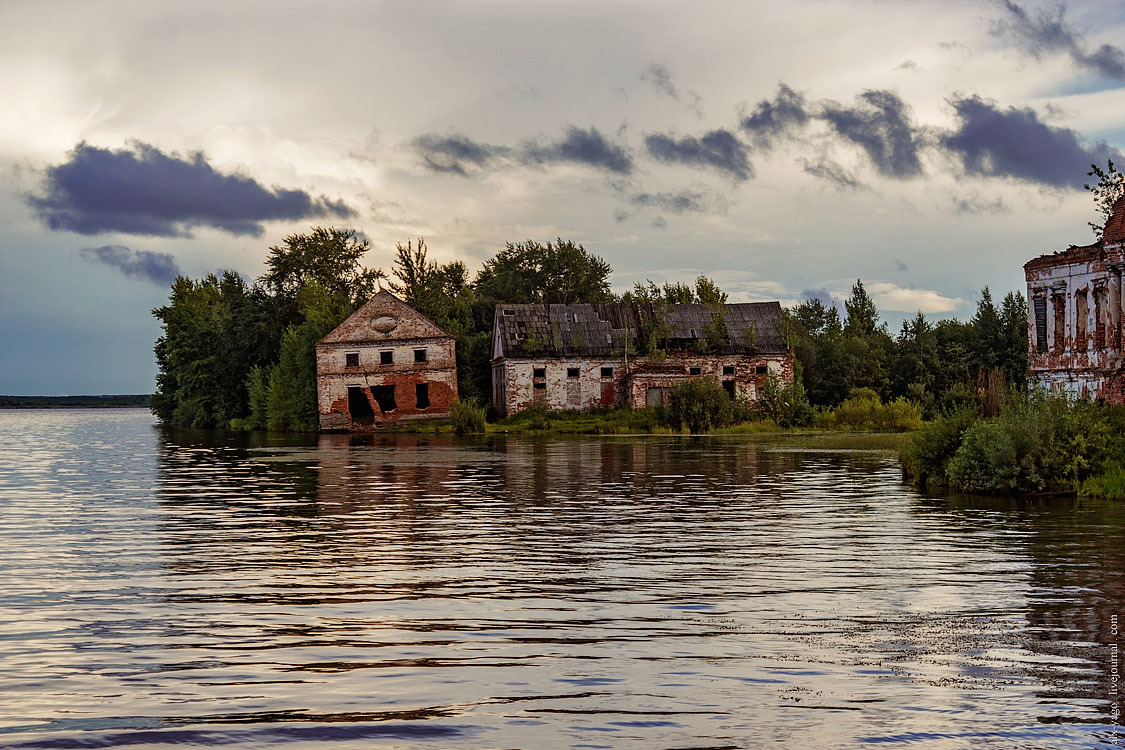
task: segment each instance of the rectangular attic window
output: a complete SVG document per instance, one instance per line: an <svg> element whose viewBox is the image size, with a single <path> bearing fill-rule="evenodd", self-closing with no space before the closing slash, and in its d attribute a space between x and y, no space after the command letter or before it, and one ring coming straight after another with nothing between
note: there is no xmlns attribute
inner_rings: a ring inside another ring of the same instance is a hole
<svg viewBox="0 0 1125 750"><path fill-rule="evenodd" d="M345 367L359 367L359 352L346 352L345 355Z"/></svg>
<svg viewBox="0 0 1125 750"><path fill-rule="evenodd" d="M393 351L380 351L380 365L388 365L393 364Z"/></svg>
<svg viewBox="0 0 1125 750"><path fill-rule="evenodd" d="M503 315L508 316L514 316L516 312L512 309L504 309L502 312Z"/></svg>
<svg viewBox="0 0 1125 750"><path fill-rule="evenodd" d="M414 362L418 363L422 363L427 362L427 349L414 349Z"/></svg>

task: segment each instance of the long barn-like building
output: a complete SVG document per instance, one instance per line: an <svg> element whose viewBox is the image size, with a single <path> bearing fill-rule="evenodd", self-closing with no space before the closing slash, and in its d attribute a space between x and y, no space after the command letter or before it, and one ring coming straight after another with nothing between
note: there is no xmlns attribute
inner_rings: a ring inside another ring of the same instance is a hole
<svg viewBox="0 0 1125 750"><path fill-rule="evenodd" d="M1033 259L1024 265L1027 287L1030 377L1033 384L1052 390L1087 396L1111 403L1125 403L1125 338L1123 334L1125 251L1125 197L1117 201L1098 241L1089 245L1072 246L1065 250Z"/></svg>
<svg viewBox="0 0 1125 750"><path fill-rule="evenodd" d="M640 408L663 403L668 389L692 377L711 377L720 383L732 399L757 400L762 384L771 373L784 382L793 382L794 360L781 332L781 308L778 302L717 305L689 304L660 305L625 303L555 305L498 305L495 310L492 349L493 402L501 417L518 413L535 400L543 400L551 410L625 407ZM649 358L638 353L651 335L659 337L663 356Z"/></svg>

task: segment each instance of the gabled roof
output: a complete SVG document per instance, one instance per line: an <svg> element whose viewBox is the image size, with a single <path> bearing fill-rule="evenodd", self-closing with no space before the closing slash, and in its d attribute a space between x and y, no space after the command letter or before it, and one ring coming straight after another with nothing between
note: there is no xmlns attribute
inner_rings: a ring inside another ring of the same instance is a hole
<svg viewBox="0 0 1125 750"><path fill-rule="evenodd" d="M345 343L360 344L387 341L447 337L448 333L387 290L381 290L332 331L320 340L319 344L336 344Z"/></svg>
<svg viewBox="0 0 1125 750"><path fill-rule="evenodd" d="M699 304L680 304L658 305L631 303L553 305L533 304L497 304L494 316L494 338L499 338L499 353L508 358L555 356L615 356L623 353L627 342L633 350L637 350L639 337L663 316L669 335L668 347L674 349L694 349L699 341L706 343L708 328L719 313L726 325L729 344L721 349L728 353L783 353L788 351L780 330L781 308L778 302L724 304L717 307Z"/></svg>

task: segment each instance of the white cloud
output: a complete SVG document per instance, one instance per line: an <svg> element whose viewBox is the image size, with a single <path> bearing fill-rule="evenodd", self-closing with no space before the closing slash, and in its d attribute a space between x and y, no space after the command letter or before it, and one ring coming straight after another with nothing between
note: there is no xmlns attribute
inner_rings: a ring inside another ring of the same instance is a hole
<svg viewBox="0 0 1125 750"><path fill-rule="evenodd" d="M921 312L929 314L954 312L964 304L964 299L944 296L932 290L903 287L891 282L874 281L865 283L865 288L880 310L908 313Z"/></svg>

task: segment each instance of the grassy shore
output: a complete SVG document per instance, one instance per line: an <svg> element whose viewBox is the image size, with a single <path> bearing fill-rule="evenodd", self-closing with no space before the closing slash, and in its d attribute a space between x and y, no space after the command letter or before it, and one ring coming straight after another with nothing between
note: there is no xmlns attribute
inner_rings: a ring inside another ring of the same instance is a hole
<svg viewBox="0 0 1125 750"><path fill-rule="evenodd" d="M567 436L590 435L643 436L652 435L689 435L687 431L674 430L659 423L655 409L619 410L522 414L485 425L485 435ZM771 448L802 450L850 450L899 452L910 439L912 433L813 428L783 429L770 420L759 420L715 429L708 434L713 437L735 437L748 442L760 443ZM449 420L398 423L378 430L413 434L454 434L454 428Z"/></svg>

